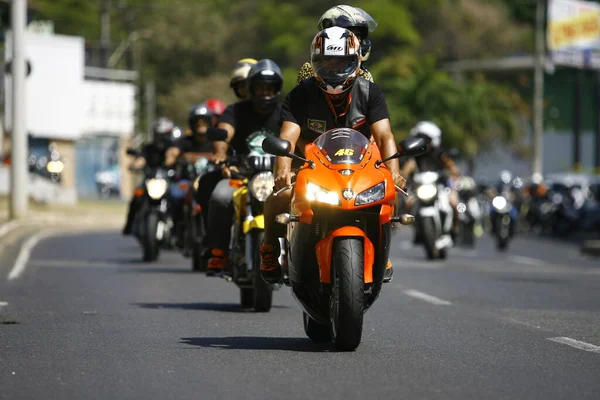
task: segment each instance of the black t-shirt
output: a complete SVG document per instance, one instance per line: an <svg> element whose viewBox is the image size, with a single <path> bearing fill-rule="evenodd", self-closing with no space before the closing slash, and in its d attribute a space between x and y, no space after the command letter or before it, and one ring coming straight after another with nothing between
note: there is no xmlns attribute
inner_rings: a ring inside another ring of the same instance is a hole
<svg viewBox="0 0 600 400"><path fill-rule="evenodd" d="M203 142L198 142L191 136L186 136L176 141L176 146L180 149L181 153L213 153L213 143L207 140Z"/></svg>
<svg viewBox="0 0 600 400"><path fill-rule="evenodd" d="M235 134L230 145L239 155L244 155L248 153L248 149L246 143L246 138L253 133L262 129L271 130L273 134L278 135L280 126L279 119L281 108L281 104L279 101L273 111L268 114L262 114L255 110L253 104L250 100L246 100L229 105L221 115L218 121L230 124L235 130Z"/></svg>
<svg viewBox="0 0 600 400"><path fill-rule="evenodd" d="M368 99L357 99L356 96L364 92L357 89L357 81L352 90L352 102L361 102L360 111L366 118L366 123L359 128L353 127L351 122L337 117L337 124L332 122L335 118L326 99L326 94L319 88L314 77L303 81L288 94L282 106L281 115L281 122L290 121L300 126L302 130L301 136L310 142L314 141L319 134L337 127L348 127L361 131L365 136L370 137L369 126L383 119L389 118L389 114L383 93L375 83L365 81L360 83L368 86ZM346 101L338 107L332 102L337 114L343 113L346 107ZM315 124L319 125L314 129Z"/></svg>
<svg viewBox="0 0 600 400"><path fill-rule="evenodd" d="M416 162L420 172L436 172L443 171L446 167L442 158L446 153L441 147L437 147L426 153L415 157Z"/></svg>
<svg viewBox="0 0 600 400"><path fill-rule="evenodd" d="M146 165L150 167L159 167L163 163L165 156L166 151L168 146L159 147L154 143L151 143L144 145L141 152L142 156L146 161Z"/></svg>

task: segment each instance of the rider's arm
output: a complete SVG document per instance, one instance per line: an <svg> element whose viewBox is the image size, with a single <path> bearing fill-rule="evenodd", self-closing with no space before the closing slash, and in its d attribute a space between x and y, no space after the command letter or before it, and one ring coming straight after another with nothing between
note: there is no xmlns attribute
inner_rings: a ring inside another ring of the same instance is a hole
<svg viewBox="0 0 600 400"><path fill-rule="evenodd" d="M291 173L292 159L288 157L281 157L277 156L275 164L275 191L287 186L291 185ZM301 133L301 129L298 124L288 121L283 121L281 128L279 137L290 142L291 145L290 152L293 153Z"/></svg>
<svg viewBox="0 0 600 400"><path fill-rule="evenodd" d="M229 145L235 134L235 128L231 124L224 122L219 122L217 126L218 128L223 129L227 132L227 137L225 141L215 141L213 144L213 148L214 154L213 161L217 162L227 160L227 153Z"/></svg>
<svg viewBox="0 0 600 400"><path fill-rule="evenodd" d="M445 167L450 173L450 177L454 180L459 177L461 173L460 169L456 166L452 159L447 155L443 153L440 157Z"/></svg>
<svg viewBox="0 0 600 400"><path fill-rule="evenodd" d="M397 149L391 129L390 121L387 117L376 122L370 126L370 131L374 138L375 142L380 150L383 159L387 158L397 153ZM385 164L393 175L395 183L400 186L405 186L405 180L401 177L400 172L399 161L397 158L386 162Z"/></svg>

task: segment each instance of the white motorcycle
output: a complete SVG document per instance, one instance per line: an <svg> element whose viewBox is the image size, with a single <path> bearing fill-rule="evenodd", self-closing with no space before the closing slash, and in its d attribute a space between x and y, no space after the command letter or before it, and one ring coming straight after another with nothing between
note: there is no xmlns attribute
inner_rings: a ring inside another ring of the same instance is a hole
<svg viewBox="0 0 600 400"><path fill-rule="evenodd" d="M419 237L424 245L428 259L442 259L446 258L448 249L452 247L453 241L450 233L452 228L453 216L453 210L450 203L449 197L451 190L444 185L443 178L438 172L422 172L414 175L416 199L413 213L416 219L415 228Z"/></svg>

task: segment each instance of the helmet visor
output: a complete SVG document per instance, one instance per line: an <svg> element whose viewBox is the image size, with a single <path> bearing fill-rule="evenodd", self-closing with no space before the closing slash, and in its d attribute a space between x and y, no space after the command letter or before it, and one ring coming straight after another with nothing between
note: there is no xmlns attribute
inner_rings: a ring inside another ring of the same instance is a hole
<svg viewBox="0 0 600 400"><path fill-rule="evenodd" d="M314 72L326 82L332 84L338 84L342 83L358 69L359 65L359 60L358 55L338 56L326 56L314 54L311 61Z"/></svg>

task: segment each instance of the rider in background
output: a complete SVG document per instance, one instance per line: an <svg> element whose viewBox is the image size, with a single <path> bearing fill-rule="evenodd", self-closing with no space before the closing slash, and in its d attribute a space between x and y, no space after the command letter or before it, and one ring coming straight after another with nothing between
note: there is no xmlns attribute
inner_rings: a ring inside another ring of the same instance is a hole
<svg viewBox="0 0 600 400"><path fill-rule="evenodd" d="M376 28L377 24L371 16L365 11L360 8L344 5L337 5L329 9L320 17L317 28L319 32L327 28L336 26L348 29L356 35L360 43L360 55L362 59L361 66L358 72L359 76L373 83L373 78L371 74L365 67L363 63L368 60L371 50L371 42L368 38L369 32L373 32ZM299 71L296 84L300 84L302 80L310 78L314 76L314 72L310 61L304 64Z"/></svg>
<svg viewBox="0 0 600 400"><path fill-rule="evenodd" d="M257 62L257 60L250 58L246 58L238 61L235 65L231 75L230 82L230 86L239 100L247 100L247 78L249 73L251 69Z"/></svg>
<svg viewBox="0 0 600 400"><path fill-rule="evenodd" d="M134 160L129 169L137 171L142 170L145 166L154 167L160 167L165 161L165 157L167 150L171 144L171 139L175 131L179 130L171 120L165 117L161 117L153 123L152 127L153 135L153 141L143 146L138 156ZM141 198L133 195L130 203L125 226L123 229L123 235L130 235L132 232L132 228L136 213L140 206Z"/></svg>
<svg viewBox="0 0 600 400"><path fill-rule="evenodd" d="M194 163L198 157L197 153L211 153L213 149L213 145L208 139L206 134L209 127L215 126L219 116L225 109L225 104L221 101L217 99L209 99L204 102L191 107L188 113L188 126L193 134L184 136L168 149L166 157L166 166L173 166L179 157L183 156Z"/></svg>
<svg viewBox="0 0 600 400"><path fill-rule="evenodd" d="M442 131L435 123L428 121L421 121L414 126L410 132L410 136L426 138L430 145L430 151L426 153L410 159L405 162L402 169L402 175L408 179L416 172L436 172L442 174L446 173L450 176L446 186L450 188L449 202L454 210L453 229L453 235L458 225L457 208L459 200L458 194L454 187L454 183L461 174L460 170L449 155L441 146ZM412 202L408 201L406 207L410 209ZM420 239L415 235L415 243Z"/></svg>
<svg viewBox="0 0 600 400"><path fill-rule="evenodd" d="M279 132L279 118L281 107L280 95L283 83L283 78L279 65L268 59L263 59L253 66L247 78L248 99L229 105L219 119L218 128L224 130L227 134L227 141L219 141L214 143L214 152L213 161L222 165L221 171L223 178L214 189L209 204L208 230L210 234L206 236L207 246L211 249L207 275L213 275L221 271L227 262L228 252L233 216L233 194L235 190L229 183L232 171L236 171L234 166L230 167L224 162L228 159L228 153L231 148L238 157L248 154L246 138L257 130L264 129L274 132Z"/></svg>

